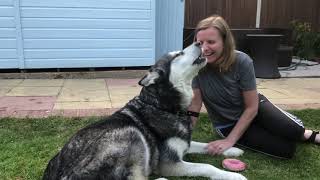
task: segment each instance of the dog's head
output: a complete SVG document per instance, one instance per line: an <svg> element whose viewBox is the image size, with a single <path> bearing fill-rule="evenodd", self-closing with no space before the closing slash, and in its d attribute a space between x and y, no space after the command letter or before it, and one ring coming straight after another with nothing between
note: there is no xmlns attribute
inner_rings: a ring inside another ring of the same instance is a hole
<svg viewBox="0 0 320 180"><path fill-rule="evenodd" d="M168 53L163 56L157 61L155 65L151 67L147 74L139 81L139 85L146 87L152 86L158 89L161 87L165 87L167 91L172 87L180 93L182 94L182 105L185 107L189 105L191 101L192 95L191 85L192 79L196 76L200 69L206 65L206 60L201 55L201 46L197 43L193 43L182 51L177 51Z"/></svg>

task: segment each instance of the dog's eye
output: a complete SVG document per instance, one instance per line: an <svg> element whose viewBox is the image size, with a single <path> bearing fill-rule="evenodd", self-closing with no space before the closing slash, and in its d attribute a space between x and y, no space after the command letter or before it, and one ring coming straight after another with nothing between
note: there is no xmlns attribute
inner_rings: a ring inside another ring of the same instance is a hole
<svg viewBox="0 0 320 180"><path fill-rule="evenodd" d="M180 51L177 53L176 54L174 57L175 58L184 54L184 52L182 51Z"/></svg>
<svg viewBox="0 0 320 180"><path fill-rule="evenodd" d="M169 52L168 55L169 56L173 58L171 59L173 59L179 56L184 54L184 52L182 51L171 51L173 52Z"/></svg>
<svg viewBox="0 0 320 180"><path fill-rule="evenodd" d="M182 51L181 50L178 54L178 56L183 55L185 53Z"/></svg>

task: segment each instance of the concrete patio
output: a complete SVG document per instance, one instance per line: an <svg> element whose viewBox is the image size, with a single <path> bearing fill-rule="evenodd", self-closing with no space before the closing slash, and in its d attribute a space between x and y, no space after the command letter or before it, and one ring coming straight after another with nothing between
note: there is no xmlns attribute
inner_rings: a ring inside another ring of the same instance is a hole
<svg viewBox="0 0 320 180"><path fill-rule="evenodd" d="M139 78L129 79L102 78L100 79L0 79L0 117L43 117L55 115L70 116L94 116L109 115L122 106L132 98L138 94L141 88L138 84ZM285 109L293 109L320 108L320 78L281 78L279 79L257 79L258 91L266 96L275 104Z"/></svg>

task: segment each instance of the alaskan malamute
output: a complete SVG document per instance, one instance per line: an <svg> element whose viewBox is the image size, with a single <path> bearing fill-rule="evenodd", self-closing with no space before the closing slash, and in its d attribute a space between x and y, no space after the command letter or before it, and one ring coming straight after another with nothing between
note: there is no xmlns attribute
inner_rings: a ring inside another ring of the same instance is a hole
<svg viewBox="0 0 320 180"><path fill-rule="evenodd" d="M201 48L199 44L194 43L182 51L172 52L165 55L157 61L155 65L151 67L149 71L138 83L143 87L139 95L131 100L121 109L116 112L112 115L82 129L76 133L55 157L51 159L44 173L43 179L48 180L141 180L147 180L150 173L154 173L164 176L200 176L207 177L211 179L235 179L244 180L246 178L240 174L221 170L208 164L194 163L182 161L185 153L206 153L206 143L191 142L191 119L186 112L192 98L192 94L191 81L197 74L200 69L206 65L206 60L201 57ZM223 154L228 155L241 155L243 151L236 148L230 148Z"/></svg>

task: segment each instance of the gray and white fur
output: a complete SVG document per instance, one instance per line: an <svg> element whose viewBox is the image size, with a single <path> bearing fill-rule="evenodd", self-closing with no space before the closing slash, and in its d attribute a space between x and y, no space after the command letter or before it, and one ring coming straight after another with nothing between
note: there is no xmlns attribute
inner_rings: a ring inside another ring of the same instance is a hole
<svg viewBox="0 0 320 180"><path fill-rule="evenodd" d="M211 179L225 179L244 180L246 178L240 174L221 170L209 164L193 163L183 161L183 156L187 153L206 153L206 143L191 142L191 119L185 113L192 99L192 95L191 81L197 75L198 71L206 65L206 61L201 56L201 48L199 44L194 43L182 51L172 52L165 55L158 60L155 65L151 67L149 71L138 83L143 87L139 95L132 99L122 108L109 117L103 118L99 121L84 128L77 132L49 162L43 176L43 180L96 180L100 179L109 180L147 180L150 173L156 173L162 176L202 176ZM236 148L230 148L224 154L236 156L241 155L243 151Z"/></svg>

